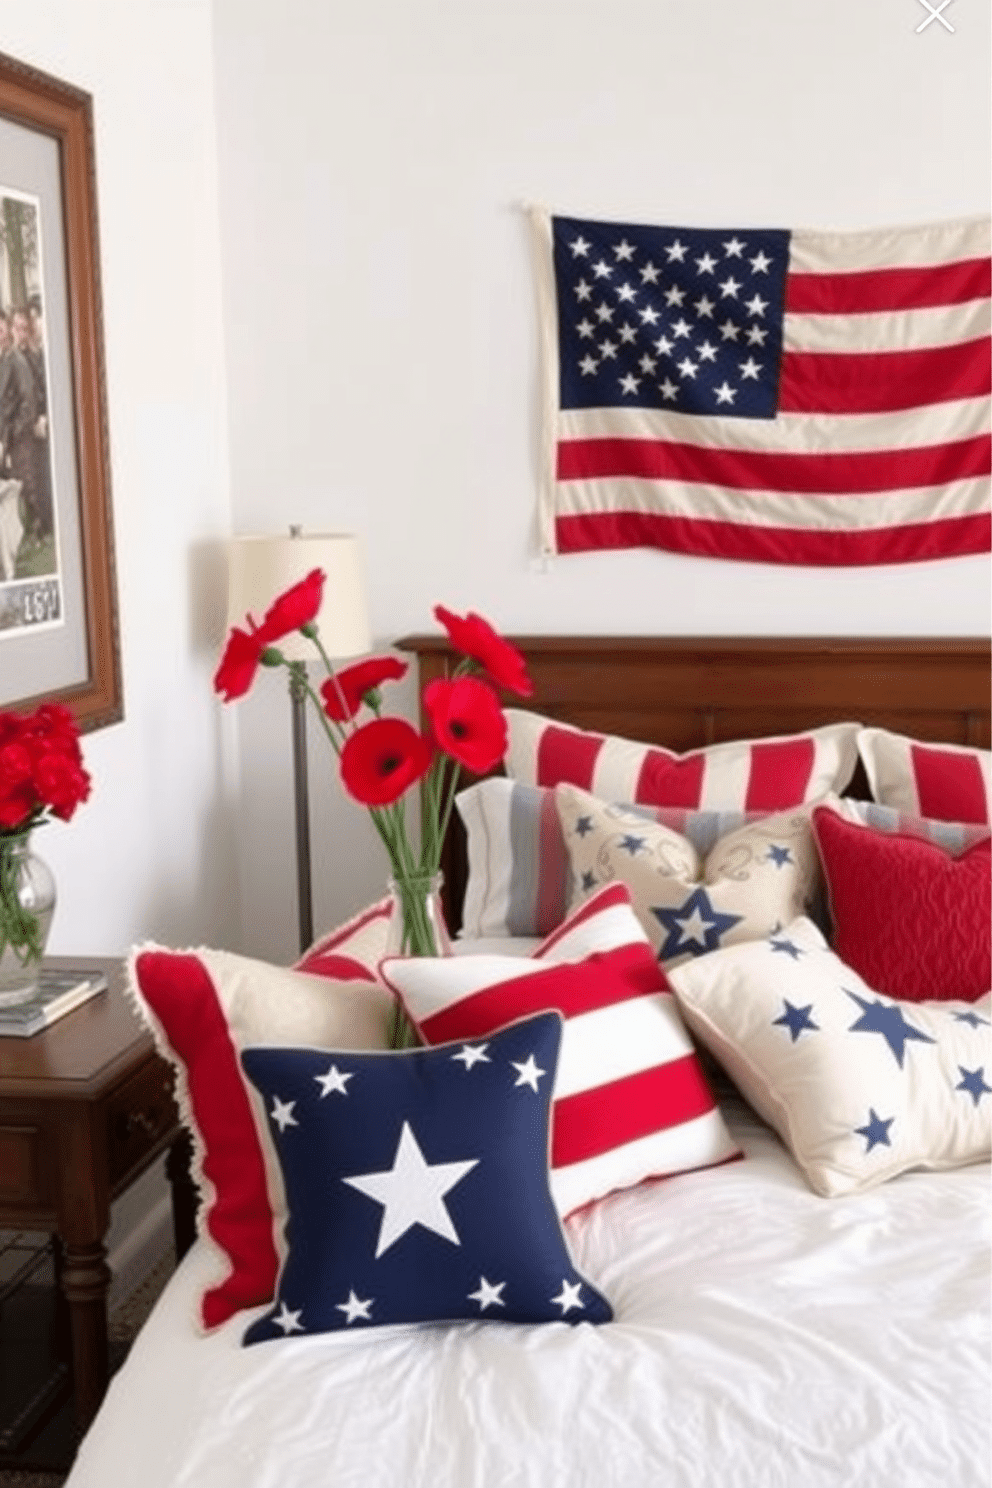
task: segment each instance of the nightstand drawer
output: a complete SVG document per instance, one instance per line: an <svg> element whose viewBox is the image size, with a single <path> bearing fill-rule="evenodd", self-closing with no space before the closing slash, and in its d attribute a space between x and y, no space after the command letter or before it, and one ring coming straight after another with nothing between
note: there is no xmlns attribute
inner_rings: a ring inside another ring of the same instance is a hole
<svg viewBox="0 0 992 1488"><path fill-rule="evenodd" d="M110 1098L107 1106L108 1174L112 1186L126 1176L174 1127L178 1118L172 1091L172 1077L168 1067L158 1060L154 1060L130 1077Z"/></svg>

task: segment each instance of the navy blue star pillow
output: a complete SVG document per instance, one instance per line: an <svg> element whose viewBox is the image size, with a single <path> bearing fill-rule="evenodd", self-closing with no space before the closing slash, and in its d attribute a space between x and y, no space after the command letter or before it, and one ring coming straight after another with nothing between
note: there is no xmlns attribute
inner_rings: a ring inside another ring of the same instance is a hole
<svg viewBox="0 0 992 1488"><path fill-rule="evenodd" d="M262 1095L287 1194L286 1253L273 1307L247 1329L243 1342L388 1324L485 1318L511 1322L606 1322L613 1316L608 1302L573 1267L548 1187L550 1106L561 1036L561 1015L549 1011L520 1021L478 1041L387 1053L346 1053L297 1048L254 1048L241 1053L245 1073Z"/></svg>
<svg viewBox="0 0 992 1488"><path fill-rule="evenodd" d="M778 1131L814 1189L825 1197L861 1191L912 1168L948 1169L986 1160L992 1151L992 1013L989 994L978 1001L901 1001L874 991L828 947L820 931L804 917L761 940L717 951L666 973L687 1024L724 1067L753 1107Z"/></svg>

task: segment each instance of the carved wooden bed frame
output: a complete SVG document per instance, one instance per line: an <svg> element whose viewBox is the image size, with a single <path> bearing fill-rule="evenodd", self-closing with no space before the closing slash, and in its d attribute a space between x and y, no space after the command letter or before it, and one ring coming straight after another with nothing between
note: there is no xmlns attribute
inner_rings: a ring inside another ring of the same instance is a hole
<svg viewBox="0 0 992 1488"><path fill-rule="evenodd" d="M924 740L990 748L990 642L988 638L791 638L510 636L526 660L535 687L532 698L503 700L593 731L641 740L682 752L724 740L786 734L836 721L853 720ZM459 927L466 872L463 831L456 820L444 852L445 908L452 933ZM446 636L411 635L397 644L417 657L422 685L448 672L454 655ZM863 776L857 774L849 789L854 796L868 794Z"/></svg>

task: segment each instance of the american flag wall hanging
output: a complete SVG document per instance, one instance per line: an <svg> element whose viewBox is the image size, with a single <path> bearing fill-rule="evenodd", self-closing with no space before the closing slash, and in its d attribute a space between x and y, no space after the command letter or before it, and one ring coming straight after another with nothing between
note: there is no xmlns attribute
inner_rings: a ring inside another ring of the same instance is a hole
<svg viewBox="0 0 992 1488"><path fill-rule="evenodd" d="M660 227L562 217L531 208L537 244L546 411L540 542L545 553L648 546L703 556L808 565L868 565L918 561L982 552L990 549L990 225L987 219L855 232Z"/></svg>

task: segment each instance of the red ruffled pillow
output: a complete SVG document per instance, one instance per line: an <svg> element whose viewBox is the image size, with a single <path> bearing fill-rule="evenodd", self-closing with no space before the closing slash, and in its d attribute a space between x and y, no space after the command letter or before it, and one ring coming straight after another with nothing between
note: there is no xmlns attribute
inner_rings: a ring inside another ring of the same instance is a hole
<svg viewBox="0 0 992 1488"><path fill-rule="evenodd" d="M954 1000L976 1001L992 987L992 903L990 837L985 837L957 856L915 836L882 832L841 819L830 807L820 807L813 812L813 827L826 879L832 927L832 945L840 960L854 969L871 987L890 996L909 1001Z"/></svg>

